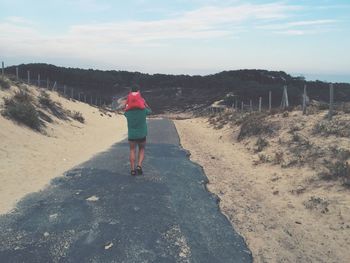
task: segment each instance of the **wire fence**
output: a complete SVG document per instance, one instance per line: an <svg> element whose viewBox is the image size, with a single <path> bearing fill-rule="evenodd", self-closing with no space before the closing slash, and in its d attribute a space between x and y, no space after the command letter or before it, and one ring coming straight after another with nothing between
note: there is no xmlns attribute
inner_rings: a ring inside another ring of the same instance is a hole
<svg viewBox="0 0 350 263"><path fill-rule="evenodd" d="M48 76L43 76L39 74L36 76L32 76L30 70L27 70L27 75L25 79L19 77L19 67L15 67L15 72L6 72L6 75L15 80L24 82L30 85L35 85L41 88L57 92L61 95L67 98L83 102L93 106L102 107L106 107L107 105L105 99L95 93L89 92L80 88L66 85L53 80ZM260 112L265 111L272 112L272 105L277 105L271 100L277 96L273 96L272 91L269 91L267 95L264 98L260 96L255 98L242 100L239 96L232 96L231 101L231 107L217 104L213 104L208 107L202 108L195 110L197 113L202 112L208 112L212 114L220 113L228 109L240 112ZM334 114L334 109L344 107L344 102L336 102L334 98L334 90L335 88L333 84L329 84L329 102L323 102L323 108L328 107L328 116L331 120ZM305 84L301 97L300 104L303 114L307 114L311 99L308 95L308 88ZM286 86L281 87L282 95L280 105L280 110L286 110L290 108L288 93L288 87ZM112 110L117 108L117 98L112 96L110 106ZM5 74L4 61L2 63L2 78ZM350 90L348 92L350 95Z"/></svg>
<svg viewBox="0 0 350 263"><path fill-rule="evenodd" d="M319 108L324 110L328 110L328 119L331 120L334 115L336 110L340 110L346 112L350 112L350 103L348 102L340 101L336 102L334 98L334 94L335 90L334 84L330 83L328 90L328 102L322 101L311 100L307 93L307 87L305 84L301 97L301 101L300 105L293 105L293 107L290 105L288 95L288 86L281 87L282 91L282 96L280 100L279 107L272 107L273 104L277 104L272 102L272 91L268 92L267 100L263 101L263 97L258 97L253 99L243 100L237 96L233 96L230 98L231 106L227 106L227 102L220 105L220 103L214 103L208 107L197 109L195 113L200 114L206 113L213 114L220 114L227 111L239 112L243 113L248 112L260 112L285 111L293 109L300 109L304 115L307 115L310 107L314 106L316 103Z"/></svg>
<svg viewBox="0 0 350 263"><path fill-rule="evenodd" d="M15 72L5 72L4 62L2 62L2 79L6 75L10 79L14 81L18 81L29 85L33 85L38 87L44 89L56 92L62 96L68 99L75 100L88 104L92 106L101 107L107 107L107 101L103 97L98 95L98 94L93 92L89 92L81 88L77 87L70 86L59 82L50 78L50 76L43 76L39 74L37 76L33 76L29 70L27 70L26 78L20 77L19 72L19 67L15 67Z"/></svg>

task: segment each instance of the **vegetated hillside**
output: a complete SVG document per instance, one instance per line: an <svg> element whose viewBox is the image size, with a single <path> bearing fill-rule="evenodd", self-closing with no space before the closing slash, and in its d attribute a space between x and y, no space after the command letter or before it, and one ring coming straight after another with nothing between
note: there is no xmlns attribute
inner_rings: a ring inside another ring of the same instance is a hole
<svg viewBox="0 0 350 263"><path fill-rule="evenodd" d="M255 105L260 95L265 103L268 101L268 92L272 91L273 106L279 106L281 99L283 86L287 84L289 98L291 105L301 104L301 96L305 84L308 88L308 95L312 99L328 101L329 95L329 84L321 81L305 81L303 77L293 77L281 71L251 70L224 71L220 73L204 76L154 74L152 75L138 72L118 71L114 70L104 71L100 70L58 67L46 64L23 64L18 66L20 78L26 79L28 69L33 79L39 74L44 81L48 78L59 83L75 87L82 92L98 94L110 103L113 96L120 96L125 95L131 85L135 84L139 85L146 99L155 112L184 110L196 106L206 106L219 99L224 98L227 93L231 92L238 97L239 101L246 103L253 99ZM335 83L335 101L350 101L350 84ZM15 74L16 66L6 68L6 72Z"/></svg>

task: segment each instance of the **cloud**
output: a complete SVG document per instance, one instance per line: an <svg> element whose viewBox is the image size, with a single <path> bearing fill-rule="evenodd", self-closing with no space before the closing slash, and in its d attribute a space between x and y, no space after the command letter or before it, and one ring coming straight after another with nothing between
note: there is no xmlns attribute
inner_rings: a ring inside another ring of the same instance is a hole
<svg viewBox="0 0 350 263"><path fill-rule="evenodd" d="M231 40L238 37L240 33L249 29L251 24L274 23L281 23L292 16L294 12L301 10L299 6L289 5L283 2L266 4L236 4L228 7L212 6L206 6L163 19L150 21L127 21L74 25L70 26L67 32L56 36L46 35L36 29L36 25L18 18L8 18L0 24L0 34L1 38L0 47L5 53L21 55L29 54L40 57L62 57L96 59L108 59L126 56L143 49L170 46L176 41L197 41L200 46L203 40ZM297 27L316 25L331 24L332 20L315 20L284 23L282 27L277 27L272 24L259 28L273 32L281 31L285 34L301 35L307 32ZM93 0L64 0L73 5L80 5L92 10L107 8Z"/></svg>
<svg viewBox="0 0 350 263"><path fill-rule="evenodd" d="M286 24L287 27L304 26L324 25L327 24L325 25L333 24L337 22L337 20L331 20L327 19L329 20L318 20L304 21L300 21L290 22Z"/></svg>
<svg viewBox="0 0 350 263"><path fill-rule="evenodd" d="M298 27L308 27L319 26L330 25L334 24L338 22L337 20L333 20L327 19L329 20L316 20L296 21L284 23L272 24L257 26L257 28L262 29L272 30L281 29L286 29Z"/></svg>
<svg viewBox="0 0 350 263"><path fill-rule="evenodd" d="M333 29L333 25L334 25L340 21L328 19L326 20L306 20L289 22L274 24L269 24L256 27L256 28L266 30L277 34L288 35L295 35L293 36L300 35L298 36L305 35L316 34L328 32Z"/></svg>
<svg viewBox="0 0 350 263"><path fill-rule="evenodd" d="M200 8L192 11L188 11L171 18L151 21L128 21L79 25L72 25L66 34L54 37L41 34L33 25L28 24L19 24L19 22L25 22L23 18L8 17L5 22L0 23L0 34L7 37L7 41L6 46L23 47L27 48L32 44L34 48L46 49L53 48L52 52L70 49L79 54L84 50L90 55L87 49L104 47L104 49L111 49L128 45L138 46L151 45L157 45L174 40L199 40L225 38L231 39L241 32L246 21L268 21L287 17L289 12L297 9L297 7L288 5L281 3L275 3L271 4L262 4L258 5L248 4L238 5L230 7L219 7L209 6ZM83 6L94 9L101 6L94 0L71 0L67 3ZM14 34L10 32L19 32ZM46 46L41 45L44 42Z"/></svg>
<svg viewBox="0 0 350 263"><path fill-rule="evenodd" d="M340 9L350 9L350 5L348 4L333 4L329 5L321 5L309 7L314 10L315 9L323 10Z"/></svg>
<svg viewBox="0 0 350 263"><path fill-rule="evenodd" d="M9 16L4 19L5 21L11 24L15 24L30 25L34 25L34 23L30 20L27 19L23 17L13 16Z"/></svg>
<svg viewBox="0 0 350 263"><path fill-rule="evenodd" d="M287 30L283 31L275 31L276 34L288 35L293 36L299 36L309 34L313 34L311 33L315 34L317 32L306 30Z"/></svg>
<svg viewBox="0 0 350 263"><path fill-rule="evenodd" d="M246 4L233 7L203 7L193 11L186 12L176 17L161 20L149 21L134 21L85 25L78 25L72 26L69 32L70 35L85 38L85 36L103 39L112 43L122 42L125 43L144 43L152 41L158 41L178 39L195 39L199 40L204 39L213 39L221 37L231 37L241 32L243 23L250 20L259 21L266 21L284 18L288 16L288 11L294 10L298 7L278 3L259 5Z"/></svg>

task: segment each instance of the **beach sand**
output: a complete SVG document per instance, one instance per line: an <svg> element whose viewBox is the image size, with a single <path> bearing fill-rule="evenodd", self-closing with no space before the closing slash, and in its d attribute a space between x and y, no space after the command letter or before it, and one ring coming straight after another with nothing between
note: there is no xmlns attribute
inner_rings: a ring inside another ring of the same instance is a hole
<svg viewBox="0 0 350 263"><path fill-rule="evenodd" d="M350 262L350 199L349 190L336 183L315 180L315 172L309 168L301 167L282 168L276 165L268 164L254 165L258 157L248 149L254 142L249 139L241 142L237 141L238 128L227 125L220 129L214 129L205 118L194 118L185 120L174 120L179 134L182 146L191 152L191 160L203 166L205 172L209 180L208 189L220 198L220 208L230 221L234 227L245 239L253 254L254 262Z"/></svg>
<svg viewBox="0 0 350 263"><path fill-rule="evenodd" d="M48 123L44 134L32 130L24 126L7 119L0 115L0 210L0 214L6 213L15 207L16 202L29 193L38 191L44 188L50 181L54 177L61 176L64 172L89 159L96 154L107 149L115 143L125 138L127 133L126 121L124 116L108 112L102 113L99 109L77 101L74 102L61 97L56 92L48 92L52 100L60 103L64 109L81 112L85 120L85 124L72 119L65 121L52 117L55 123ZM8 97L15 92L16 88L12 87L10 91L0 91L0 104L3 104L1 98ZM36 98L39 93L38 89L33 87L28 87L29 92Z"/></svg>

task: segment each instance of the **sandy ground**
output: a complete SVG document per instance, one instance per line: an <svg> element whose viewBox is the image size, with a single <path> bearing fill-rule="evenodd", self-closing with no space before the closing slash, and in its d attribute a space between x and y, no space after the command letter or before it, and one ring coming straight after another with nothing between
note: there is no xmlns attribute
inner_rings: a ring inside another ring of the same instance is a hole
<svg viewBox="0 0 350 263"><path fill-rule="evenodd" d="M195 118L186 120L174 120L180 136L182 146L191 152L191 159L202 166L209 180L208 189L219 196L221 209L231 222L236 230L242 234L253 254L254 262L350 262L350 192L339 184L322 182L315 178L315 171L309 168L301 167L294 167L282 169L280 165L262 164L256 165L257 157L249 148L253 143L248 140L238 143L236 139L238 130L227 125L222 129L214 129L205 118Z"/></svg>
<svg viewBox="0 0 350 263"><path fill-rule="evenodd" d="M54 123L48 124L45 130L46 135L37 132L6 119L0 115L0 214L8 212L14 207L17 201L27 194L42 189L49 183L51 179L62 174L71 168L89 159L97 153L106 150L113 144L125 138L127 131L125 116L112 114L102 114L98 109L83 103L70 101L59 96L53 92L49 92L51 99L61 103L63 108L68 110L81 112L85 120L84 124L74 120L63 121L52 116ZM0 104L3 103L1 98L10 96L10 91L0 91ZM38 96L38 91L30 86L29 90L34 96ZM11 93L15 92L13 87Z"/></svg>

